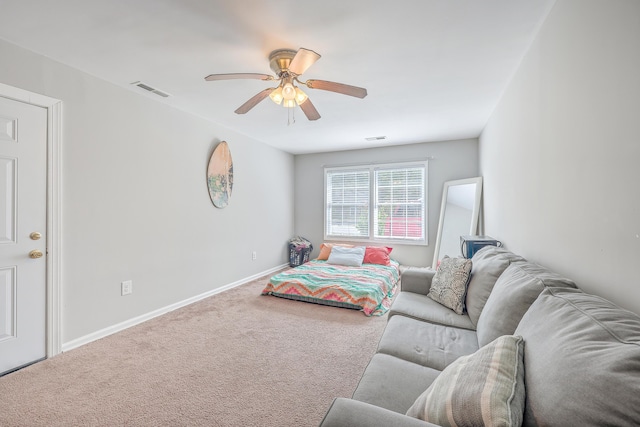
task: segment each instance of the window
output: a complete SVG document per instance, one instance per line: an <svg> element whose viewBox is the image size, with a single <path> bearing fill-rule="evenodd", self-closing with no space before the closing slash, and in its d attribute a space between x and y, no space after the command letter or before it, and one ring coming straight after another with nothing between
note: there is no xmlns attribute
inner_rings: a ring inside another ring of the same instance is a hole
<svg viewBox="0 0 640 427"><path fill-rule="evenodd" d="M408 164L376 165L348 168L325 168L325 239L362 240L382 242L396 241L420 243L424 244L427 240L426 225L426 162Z"/></svg>
<svg viewBox="0 0 640 427"><path fill-rule="evenodd" d="M381 239L425 240L425 211L424 194L425 185L424 168L412 167L410 168L387 168L374 171L375 181L374 238Z"/></svg>
<svg viewBox="0 0 640 427"><path fill-rule="evenodd" d="M368 170L341 170L326 172L326 229L325 234L329 236L346 237L369 237L369 220L370 214L369 210L370 186L370 174Z"/></svg>

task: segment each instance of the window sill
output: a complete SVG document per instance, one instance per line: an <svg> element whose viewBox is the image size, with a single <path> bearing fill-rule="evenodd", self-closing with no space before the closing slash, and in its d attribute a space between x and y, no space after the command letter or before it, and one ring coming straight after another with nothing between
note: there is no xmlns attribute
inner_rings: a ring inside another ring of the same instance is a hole
<svg viewBox="0 0 640 427"><path fill-rule="evenodd" d="M421 246L429 246L428 241L424 240L414 240L392 239L376 239L362 238L360 239L352 237L330 236L324 236L324 242L336 242L347 243L357 245L375 245L379 246L392 245Z"/></svg>

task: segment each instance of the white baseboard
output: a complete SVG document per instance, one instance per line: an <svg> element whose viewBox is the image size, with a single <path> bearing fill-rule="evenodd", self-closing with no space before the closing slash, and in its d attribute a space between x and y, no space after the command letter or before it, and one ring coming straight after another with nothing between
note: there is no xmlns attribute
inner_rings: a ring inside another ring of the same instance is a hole
<svg viewBox="0 0 640 427"><path fill-rule="evenodd" d="M270 274L288 266L288 264L282 264L271 269L206 292L201 294L156 310L100 330L62 344L62 352L68 351L102 338L139 324L159 316L194 303L214 295L244 284L261 277Z"/></svg>

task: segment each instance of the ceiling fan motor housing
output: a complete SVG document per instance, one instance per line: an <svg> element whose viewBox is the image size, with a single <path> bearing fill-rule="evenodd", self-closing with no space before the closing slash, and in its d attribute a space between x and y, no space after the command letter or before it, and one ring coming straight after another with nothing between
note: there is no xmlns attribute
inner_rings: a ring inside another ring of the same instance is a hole
<svg viewBox="0 0 640 427"><path fill-rule="evenodd" d="M279 78L281 75L285 70L288 70L290 64L297 52L296 50L286 49L279 49L271 52L270 56L269 54L270 67Z"/></svg>

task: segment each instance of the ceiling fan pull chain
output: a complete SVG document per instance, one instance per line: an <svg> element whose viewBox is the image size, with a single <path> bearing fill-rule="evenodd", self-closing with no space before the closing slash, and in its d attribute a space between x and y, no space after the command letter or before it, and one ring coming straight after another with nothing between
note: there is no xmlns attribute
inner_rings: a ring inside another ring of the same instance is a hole
<svg viewBox="0 0 640 427"><path fill-rule="evenodd" d="M295 111L294 113L295 108L287 108L288 123L286 124L289 126L295 123Z"/></svg>

